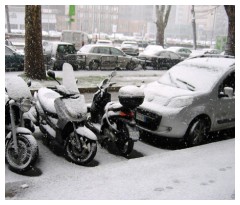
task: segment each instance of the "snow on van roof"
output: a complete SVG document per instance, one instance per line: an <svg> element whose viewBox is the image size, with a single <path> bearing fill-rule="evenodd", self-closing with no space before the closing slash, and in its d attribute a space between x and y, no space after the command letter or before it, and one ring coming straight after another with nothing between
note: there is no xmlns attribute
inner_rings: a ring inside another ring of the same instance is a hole
<svg viewBox="0 0 240 205"><path fill-rule="evenodd" d="M231 57L227 57L216 55L205 55L205 57L199 57L186 59L186 60L178 64L180 65L191 66L195 66L204 68L208 68L212 69L219 70L221 69L222 71L227 70L233 65L235 64L235 58Z"/></svg>

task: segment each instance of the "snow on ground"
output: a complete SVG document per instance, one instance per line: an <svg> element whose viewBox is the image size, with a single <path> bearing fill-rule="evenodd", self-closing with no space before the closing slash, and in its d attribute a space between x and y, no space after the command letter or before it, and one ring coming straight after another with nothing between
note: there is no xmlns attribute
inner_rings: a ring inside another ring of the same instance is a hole
<svg viewBox="0 0 240 205"><path fill-rule="evenodd" d="M162 74L166 72L165 70L146 70L148 71L140 70L136 70L134 71L117 71L117 75L112 79L112 82L116 82L115 86L119 87L127 85L135 85L140 86L143 80L146 83L154 81L158 79ZM78 80L77 86L80 88L97 87L98 84L105 78L109 76L112 71L111 70L95 71L88 71L82 70L84 71L74 71L75 78L79 79ZM55 81L44 81L32 80L32 84L30 88L31 89L39 89L40 87L53 86L57 84ZM5 75L5 79L10 78L13 76L20 75L24 73L22 72L6 72ZM55 71L57 79L58 78L62 78L63 76L63 72L61 71Z"/></svg>
<svg viewBox="0 0 240 205"><path fill-rule="evenodd" d="M108 200L113 199L130 199L144 200L165 199L169 200L192 199L212 199L219 200L226 199L230 200L235 198L235 139L230 139L191 148L156 154L149 156L116 162L107 164L103 166L89 167L76 166L67 162L62 164L61 170L52 170L51 176L31 177L19 177L20 181L16 179L18 175L13 174L16 178L14 179L8 176L6 180L6 190L15 190L16 194L12 199L84 199L88 200L97 199L99 200L104 199ZM54 166L56 156L53 156L49 158Z"/></svg>

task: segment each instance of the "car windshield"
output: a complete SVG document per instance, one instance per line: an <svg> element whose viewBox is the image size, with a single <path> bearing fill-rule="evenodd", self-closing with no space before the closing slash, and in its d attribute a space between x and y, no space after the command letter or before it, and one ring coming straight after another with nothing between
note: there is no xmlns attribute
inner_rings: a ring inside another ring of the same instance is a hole
<svg viewBox="0 0 240 205"><path fill-rule="evenodd" d="M215 65L211 64L207 66L206 62L201 64L196 60L200 60L198 59L189 62L188 61L180 63L177 65L173 67L161 77L158 81L158 83L170 85L171 86L189 90L194 91L210 91L212 88L229 66L231 61L227 62L228 61L229 60L225 59L223 59L227 61L223 61L221 62L226 66L224 70L224 66L220 67L220 66L216 67ZM215 59L216 62L220 60L220 63L222 59Z"/></svg>
<svg viewBox="0 0 240 205"><path fill-rule="evenodd" d="M58 48L58 50L56 50L60 53L67 54L74 54L75 52L75 47L72 45L59 45Z"/></svg>

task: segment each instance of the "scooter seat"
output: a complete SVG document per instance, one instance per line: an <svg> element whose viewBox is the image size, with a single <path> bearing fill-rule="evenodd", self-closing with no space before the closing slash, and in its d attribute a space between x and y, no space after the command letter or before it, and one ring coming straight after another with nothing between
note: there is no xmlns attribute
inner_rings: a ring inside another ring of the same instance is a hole
<svg viewBox="0 0 240 205"><path fill-rule="evenodd" d="M50 89L46 88L40 88L38 92L38 98L40 103L45 111L56 114L56 110L54 106L54 103L55 99L60 97L62 96L58 93Z"/></svg>

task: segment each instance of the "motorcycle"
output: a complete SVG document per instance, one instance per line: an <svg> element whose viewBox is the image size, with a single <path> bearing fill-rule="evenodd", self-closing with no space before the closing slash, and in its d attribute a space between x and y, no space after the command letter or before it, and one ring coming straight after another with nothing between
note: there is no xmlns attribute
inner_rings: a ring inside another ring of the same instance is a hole
<svg viewBox="0 0 240 205"><path fill-rule="evenodd" d="M14 172L22 173L32 168L38 157L39 152L37 143L36 139L32 135L32 131L34 131L34 127L30 120L24 115L28 112L32 105L32 96L29 89L27 85L23 79L19 77L12 77L6 81L5 86L5 133L7 133L5 139L5 158L11 170L16 171Z"/></svg>
<svg viewBox="0 0 240 205"><path fill-rule="evenodd" d="M64 151L65 158L74 163L81 165L85 165L92 161L96 154L97 150L96 135L92 131L85 127L84 122L86 118L87 108L84 96L79 93L75 80L72 66L67 63L63 63L63 86L56 78L54 72L50 70L47 72L48 76L54 79L59 84L53 87L41 88L34 95L36 100L35 110L32 110L31 117L32 115L32 121L36 123L44 135L45 140L50 142L57 143Z"/></svg>
<svg viewBox="0 0 240 205"><path fill-rule="evenodd" d="M134 111L137 107L143 103L144 97L144 93L139 87L135 86L125 86L121 88L118 93L119 102L111 102L111 95L108 91L108 88L115 84L110 80L116 75L116 71L113 71L109 77L105 79L98 85L98 89L93 97L93 101L89 109L89 114L88 118L86 122L86 126L94 132L96 133L100 144L104 147L111 143L115 144L120 155L127 157L132 151L135 143L139 138L139 132L137 131L136 124L134 116Z"/></svg>

